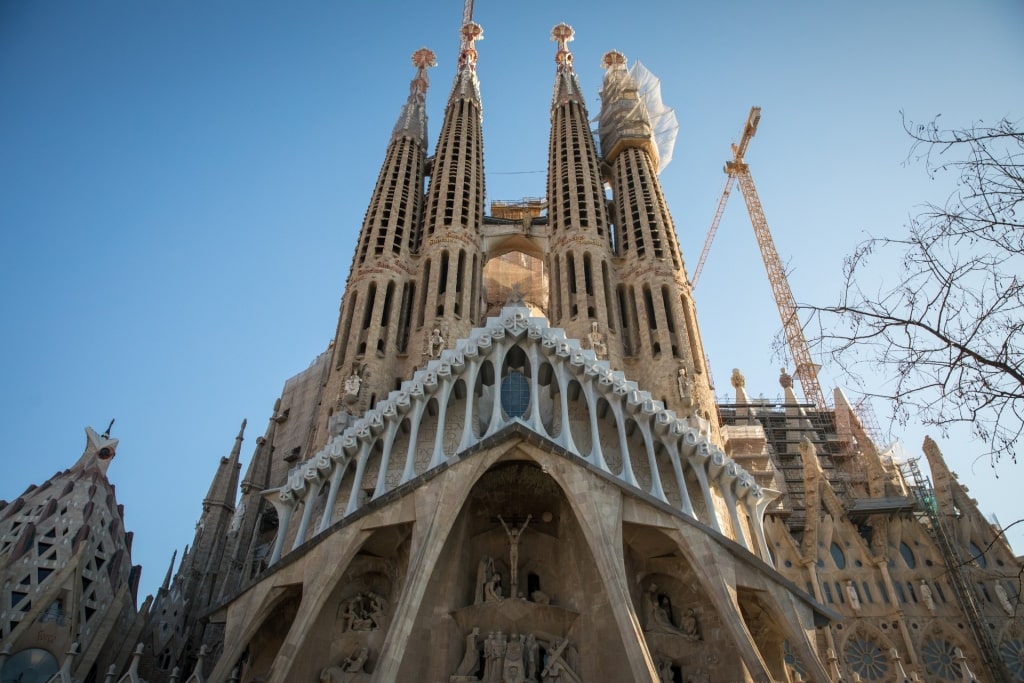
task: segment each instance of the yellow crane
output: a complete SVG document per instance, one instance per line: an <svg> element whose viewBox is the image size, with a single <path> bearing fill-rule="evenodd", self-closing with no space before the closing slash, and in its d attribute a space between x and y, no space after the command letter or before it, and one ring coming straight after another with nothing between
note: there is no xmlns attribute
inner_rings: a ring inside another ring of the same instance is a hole
<svg viewBox="0 0 1024 683"><path fill-rule="evenodd" d="M732 144L733 158L725 163L726 183L690 285L695 288L705 262L733 185L738 182L747 207L769 280L779 311L785 335L795 366L795 376L799 381L806 401L823 410L827 406L817 378L818 365L814 363L797 314L796 304L781 261L775 246L748 166L743 159L751 139L756 132L761 114L761 107L752 107L738 144Z"/></svg>

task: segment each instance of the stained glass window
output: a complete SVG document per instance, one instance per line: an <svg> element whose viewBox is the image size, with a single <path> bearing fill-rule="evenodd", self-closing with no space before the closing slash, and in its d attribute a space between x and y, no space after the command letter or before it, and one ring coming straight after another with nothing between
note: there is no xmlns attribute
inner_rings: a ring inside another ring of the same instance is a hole
<svg viewBox="0 0 1024 683"><path fill-rule="evenodd" d="M872 641L861 638L853 638L847 644L845 650L845 661L850 670L860 675L862 680L871 681L882 680L888 669L888 663L881 649Z"/></svg>

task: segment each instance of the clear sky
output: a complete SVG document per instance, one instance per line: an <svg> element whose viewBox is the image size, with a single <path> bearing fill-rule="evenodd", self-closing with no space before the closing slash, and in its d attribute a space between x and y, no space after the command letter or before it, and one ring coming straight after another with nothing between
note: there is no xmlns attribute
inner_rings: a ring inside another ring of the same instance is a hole
<svg viewBox="0 0 1024 683"><path fill-rule="evenodd" d="M331 339L357 233L413 71L408 56L424 44L439 54L428 98L431 146L436 138L457 58L461 2L222 1L0 1L0 321L0 412L8 425L0 497L8 500L72 464L82 452L86 424L102 431L113 416L121 447L108 472L135 537L133 560L144 565L141 594L155 592L174 550L189 542L216 464L230 449L242 418L250 419L242 460L247 462L285 380L306 367ZM482 86L488 200L544 195L554 47L548 31L563 20L576 28L575 63L593 117L597 115L602 53L616 48L662 77L663 98L675 108L681 126L673 163L660 175L688 265L695 266L724 181L722 166L752 104L763 107L761 126L746 155L797 301L830 304L837 299L843 255L868 234L893 235L923 201L944 201L952 186L905 162L909 146L900 117L958 125L1024 117L1024 8L1018 0L813 2L478 1L474 18L484 27L478 70ZM719 394L728 392L731 368L743 370L751 396L779 394L772 339L781 327L748 217L735 192L696 292L701 329ZM1005 523L1023 516L1018 484L1024 465L989 467L980 447L958 432L939 444L985 510ZM909 453L918 455L925 430L913 425L902 432ZM826 390L849 382L826 366L821 377ZM1024 528L1011 534L1016 551L1024 553ZM890 409L874 405L883 424Z"/></svg>

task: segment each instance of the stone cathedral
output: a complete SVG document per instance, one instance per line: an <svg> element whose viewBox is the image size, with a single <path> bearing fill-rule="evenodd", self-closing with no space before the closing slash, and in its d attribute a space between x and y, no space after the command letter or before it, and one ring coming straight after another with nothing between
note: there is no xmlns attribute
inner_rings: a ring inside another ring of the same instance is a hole
<svg viewBox="0 0 1024 683"><path fill-rule="evenodd" d="M545 198L486 204L477 44L483 30L472 21L462 27L460 56L434 152L429 155L425 103L433 52L417 50L410 93L393 130L357 242L333 343L308 369L288 380L242 473L244 425L205 496L195 539L155 596L136 609L137 570L130 566L130 541L106 473L118 441L88 429L88 448L73 467L0 508L0 681L323 683L594 683L601 682L692 683L887 681L1024 681L1024 624L1019 594L1022 564L948 468L934 442L923 445L933 481L897 464L872 437L868 420L837 390L832 408L800 402L785 371L780 402L749 399L741 372L732 372L733 399L715 401L689 282L657 174L662 160L645 100L624 54L606 53L596 136L574 70L570 26L558 25Z"/></svg>

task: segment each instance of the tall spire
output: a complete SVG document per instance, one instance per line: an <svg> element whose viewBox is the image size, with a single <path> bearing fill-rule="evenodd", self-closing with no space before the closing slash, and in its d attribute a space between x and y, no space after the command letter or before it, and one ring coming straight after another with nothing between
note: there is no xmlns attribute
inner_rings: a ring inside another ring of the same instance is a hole
<svg viewBox="0 0 1024 683"><path fill-rule="evenodd" d="M410 137L425 147L427 132L427 118L425 104L425 98L429 85L427 69L437 66L435 53L424 46L412 54L411 60L417 71L410 84L410 92L407 102L402 108L401 113L392 134L392 141L404 136Z"/></svg>
<svg viewBox="0 0 1024 683"><path fill-rule="evenodd" d="M485 195L481 101L476 71L478 56L475 43L483 37L483 29L472 21L462 25L460 32L461 46L457 72L447 104L431 170L422 227L416 247L420 258L412 278L419 288L412 314L405 322L405 331L410 335L410 359L421 362L438 356L448 340L465 336L480 316L483 262L481 229L484 221ZM390 368L388 378L393 382L397 368Z"/></svg>
<svg viewBox="0 0 1024 683"><path fill-rule="evenodd" d="M552 107L556 107L559 103L571 100L582 103L583 101L573 67L573 55L567 44L574 39L574 31L572 27L564 23L560 23L551 30L551 40L558 43L558 47L555 58L557 66L557 74L553 97Z"/></svg>
<svg viewBox="0 0 1024 683"><path fill-rule="evenodd" d="M547 317L573 337L586 340L602 360L608 359L617 365L622 356L614 313L612 271L613 256L600 161L589 125L589 117L573 68L573 56L567 45L574 37L573 28L561 22L552 29L551 38L556 44L556 75L551 108L547 183L548 211L551 235L548 263L552 283Z"/></svg>

